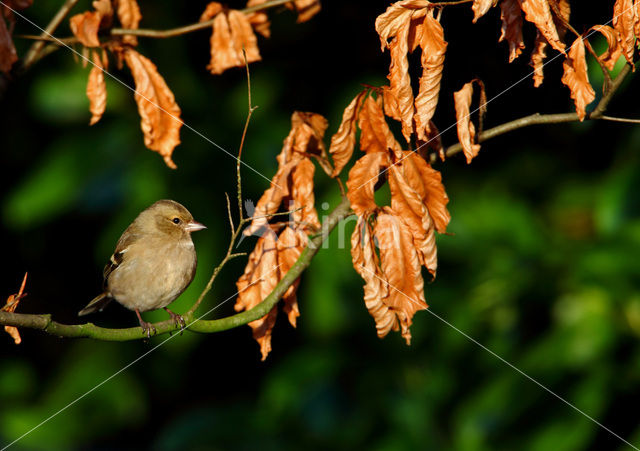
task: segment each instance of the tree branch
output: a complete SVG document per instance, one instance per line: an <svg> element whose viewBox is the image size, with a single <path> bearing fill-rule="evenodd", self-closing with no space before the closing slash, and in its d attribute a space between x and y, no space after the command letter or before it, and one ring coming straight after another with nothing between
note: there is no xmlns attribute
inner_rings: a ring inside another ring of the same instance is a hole
<svg viewBox="0 0 640 451"><path fill-rule="evenodd" d="M273 308L285 292L300 276L308 267L324 241L339 222L351 214L349 201L345 197L340 204L330 213L323 224L321 233L309 239L309 243L295 263L270 294L259 304L247 311L224 318L213 320L202 320L196 317L194 312L189 312L183 316L187 324L188 329L195 332L208 333L223 331L247 324L264 316ZM0 324L5 325L41 330L49 334L61 337L84 337L107 341L126 341L140 339L145 337L140 327L117 329L99 327L91 323L75 325L62 324L53 320L50 314L25 314L4 312L0 312ZM172 319L152 324L159 334L181 330Z"/></svg>
<svg viewBox="0 0 640 451"><path fill-rule="evenodd" d="M478 142L482 142L497 136L513 131L517 129L539 124L554 124L578 121L579 119L577 113L569 113L549 114L543 115L539 113L535 113L497 126L482 132L478 137ZM587 119L598 120L606 120L633 123L640 123L636 120L620 118L614 118L604 115L610 101L632 69L631 65L627 64L623 68L613 82L611 83L610 88L602 97L592 112L588 114ZM457 143L450 146L446 149L445 154L448 158L462 151L461 143ZM437 160L437 154L431 154L429 163L434 164Z"/></svg>
<svg viewBox="0 0 640 451"><path fill-rule="evenodd" d="M41 34L39 38L47 38L51 35L66 16L70 10L74 7L78 0L66 0ZM25 56L20 70L27 70L33 63L39 59L39 55L46 41L47 40L40 40L33 43Z"/></svg>

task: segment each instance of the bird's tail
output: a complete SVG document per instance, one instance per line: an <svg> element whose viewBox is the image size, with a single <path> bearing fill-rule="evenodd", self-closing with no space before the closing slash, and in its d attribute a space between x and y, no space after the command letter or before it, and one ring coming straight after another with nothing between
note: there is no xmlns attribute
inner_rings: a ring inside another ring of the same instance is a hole
<svg viewBox="0 0 640 451"><path fill-rule="evenodd" d="M78 312L78 316L83 316L98 311L102 311L104 308L112 299L107 293L102 293L96 297L84 308Z"/></svg>

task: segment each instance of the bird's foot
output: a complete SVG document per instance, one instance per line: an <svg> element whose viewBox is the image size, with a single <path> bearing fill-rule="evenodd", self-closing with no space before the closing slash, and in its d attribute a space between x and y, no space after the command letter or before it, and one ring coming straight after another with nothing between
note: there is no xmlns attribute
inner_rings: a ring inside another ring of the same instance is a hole
<svg viewBox="0 0 640 451"><path fill-rule="evenodd" d="M151 323L147 322L144 321L141 316L138 309L135 310L135 311L138 317L140 326L142 329L143 335L146 335L149 340L152 332L154 334L158 334L156 329Z"/></svg>
<svg viewBox="0 0 640 451"><path fill-rule="evenodd" d="M186 323L184 319L181 315L175 313L165 307L165 311L169 314L176 325L180 327L181 335L182 333L186 327Z"/></svg>

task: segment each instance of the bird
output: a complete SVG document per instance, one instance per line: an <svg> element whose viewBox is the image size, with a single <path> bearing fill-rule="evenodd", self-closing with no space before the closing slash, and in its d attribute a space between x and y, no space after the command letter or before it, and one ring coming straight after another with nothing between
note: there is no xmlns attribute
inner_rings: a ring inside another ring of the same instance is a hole
<svg viewBox="0 0 640 451"><path fill-rule="evenodd" d="M196 251L191 236L192 232L207 229L204 225L194 220L190 212L181 204L172 200L164 199L156 202L141 212L122 234L110 259L103 271L104 284L103 291L78 312L78 316L82 316L103 310L113 299L136 314L142 331L149 339L152 332L157 333L153 325L143 320L140 313L162 308L170 314L172 320L184 330L185 324L183 317L166 308L192 283L196 271L197 261Z"/></svg>

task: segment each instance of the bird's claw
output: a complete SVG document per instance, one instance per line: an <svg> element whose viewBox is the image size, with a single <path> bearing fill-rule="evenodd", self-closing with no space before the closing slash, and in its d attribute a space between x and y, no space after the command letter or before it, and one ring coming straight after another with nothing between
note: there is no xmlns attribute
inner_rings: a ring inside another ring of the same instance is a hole
<svg viewBox="0 0 640 451"><path fill-rule="evenodd" d="M142 333L147 336L147 339L151 339L150 338L152 332L154 336L158 333L155 327L150 323L144 321L140 321L140 326L142 329Z"/></svg>
<svg viewBox="0 0 640 451"><path fill-rule="evenodd" d="M182 333L186 327L186 323L183 317L180 315L173 312L167 308L164 309L170 314L171 318L175 324L175 325L180 327L180 332L182 335Z"/></svg>

